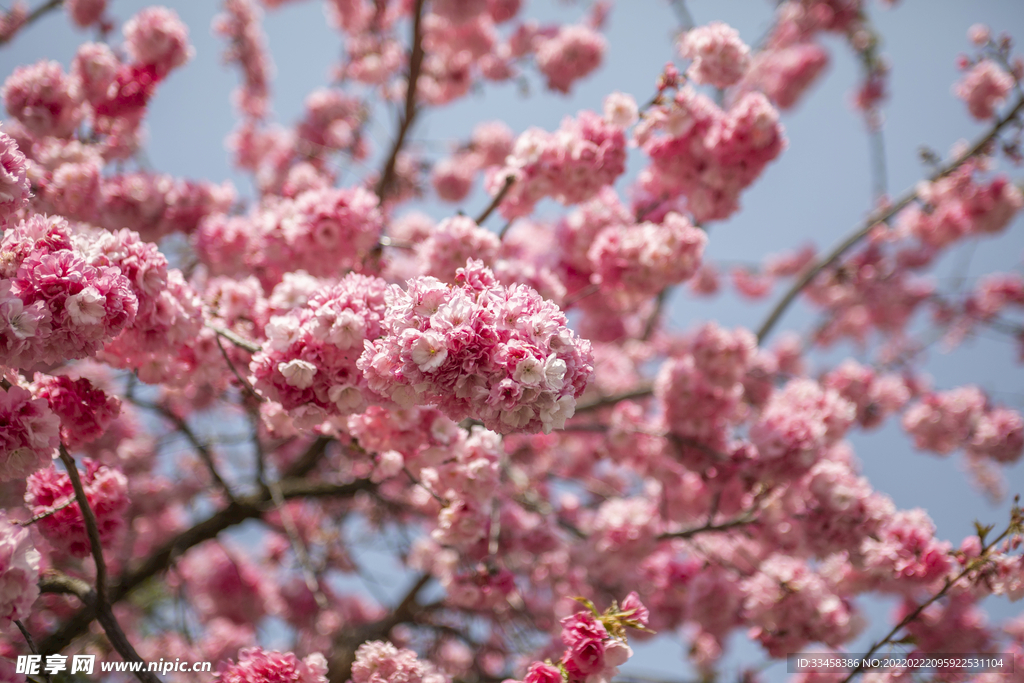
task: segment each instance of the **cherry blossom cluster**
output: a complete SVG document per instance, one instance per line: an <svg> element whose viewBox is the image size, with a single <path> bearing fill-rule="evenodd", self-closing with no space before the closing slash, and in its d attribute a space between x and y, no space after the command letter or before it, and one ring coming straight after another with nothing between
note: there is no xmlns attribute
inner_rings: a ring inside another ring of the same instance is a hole
<svg viewBox="0 0 1024 683"><path fill-rule="evenodd" d="M687 77L697 83L711 85L717 88L725 88L735 84L745 75L750 63L750 48L740 39L739 34L735 29L721 22L712 22L711 24L689 30L682 38L679 46L682 56L692 60L686 72Z"/></svg>
<svg viewBox="0 0 1024 683"><path fill-rule="evenodd" d="M756 338L748 331L741 328L732 331L724 330L714 323L710 323L699 329L689 346L663 363L657 377L654 392L664 408L664 421L668 430L681 437L696 440L713 447L723 447L730 425L744 416L742 379L753 362L756 350ZM767 421L762 429L769 428Z"/></svg>
<svg viewBox="0 0 1024 683"><path fill-rule="evenodd" d="M34 472L48 466L55 455L60 442L60 420L49 408L44 398L35 398L29 390L13 384L6 391L0 390L0 421L4 426L0 442L0 482L22 479Z"/></svg>
<svg viewBox="0 0 1024 683"><path fill-rule="evenodd" d="M915 237L929 247L940 248L971 235L994 235L1004 231L1024 204L1024 197L1019 189L1004 176L997 176L987 183L976 181L975 174L979 169L977 164L969 162L950 175L932 183L924 183L918 191L923 207L910 207L900 215L899 229Z"/></svg>
<svg viewBox="0 0 1024 683"><path fill-rule="evenodd" d="M357 649L351 671L351 683L445 683L450 679L435 669L431 663L421 660L413 650L396 648L392 643L378 640L364 643Z"/></svg>
<svg viewBox="0 0 1024 683"><path fill-rule="evenodd" d="M603 613L599 613L590 601L584 601L589 610L578 612L561 620L561 637L566 649L558 661L534 662L527 671L522 683L556 683L563 680L572 683L609 683L619 671L618 667L625 663L634 653L627 643L626 628L646 629L649 619L649 611L634 592L629 594L620 606L614 603Z"/></svg>
<svg viewBox="0 0 1024 683"><path fill-rule="evenodd" d="M69 225L63 218L34 215L5 234L0 246L5 255L0 267L0 309L5 312L0 337L3 354L0 359L6 366L23 367L85 357L94 353L134 321L138 308L138 300L128 280L117 267L103 264L93 265L87 254L75 247Z"/></svg>
<svg viewBox="0 0 1024 683"><path fill-rule="evenodd" d="M611 184L625 171L626 153L626 139L621 120L615 122L589 111L581 111L576 118L566 118L556 133L549 133L538 128L530 128L518 137L504 167L491 174L487 184L488 191L493 195L499 192L511 176L513 185L501 205L502 214L508 218L529 214L537 202L548 196L568 206L591 198L603 187Z"/></svg>
<svg viewBox="0 0 1024 683"><path fill-rule="evenodd" d="M589 343L574 336L560 310L525 285L502 286L482 263L471 260L457 275L454 288L428 276L408 281L406 291L392 285L385 295L384 337L369 343L358 363L371 390L404 406L416 403L435 404L454 421L469 417L481 420L485 426L499 433L549 431L564 426L593 371Z"/></svg>
<svg viewBox="0 0 1024 683"><path fill-rule="evenodd" d="M515 139L511 129L503 122L496 121L479 124L475 127L469 143L459 149L451 156L443 159L436 163L432 170L431 182L439 198L445 201L456 202L465 199L472 187L476 174L481 171L504 164L507 156L512 152Z"/></svg>
<svg viewBox="0 0 1024 683"><path fill-rule="evenodd" d="M739 209L739 196L785 148L785 142L778 112L761 93L745 93L725 111L710 99L688 85L679 89L672 101L648 109L634 134L636 141L651 159L651 166L640 174L639 186L647 199L640 203L655 206L683 196L686 208L698 222L726 219Z"/></svg>
<svg viewBox="0 0 1024 683"><path fill-rule="evenodd" d="M963 447L969 455L1005 463L1016 462L1024 452L1024 420L1018 412L1007 408L990 406L985 396L977 387L968 386L943 392L929 392L907 410L903 418L903 427L913 438L917 448L944 455Z"/></svg>
<svg viewBox="0 0 1024 683"><path fill-rule="evenodd" d="M71 451L102 436L112 421L120 414L121 402L116 396L109 396L101 389L97 388L86 378L72 379L64 375L52 376L37 374L31 390L35 396L45 399L51 411L60 419L61 427L60 434L61 442Z"/></svg>
<svg viewBox="0 0 1024 683"><path fill-rule="evenodd" d="M266 651L258 647L239 650L237 662L232 661L226 662L224 666L216 672L214 679L225 683L261 683L271 681L294 681L294 683L327 683L327 662L324 656L318 653L311 654L301 660L293 653L283 653L275 651Z"/></svg>
<svg viewBox="0 0 1024 683"><path fill-rule="evenodd" d="M261 351L253 356L250 368L256 389L299 417L321 421L328 415L344 415L361 412L374 396L357 365L366 342L372 342L380 337L386 323L386 282L377 278L351 273L334 285L327 285L311 293L306 303L282 315L271 317L266 327L267 342Z"/></svg>
<svg viewBox="0 0 1024 683"><path fill-rule="evenodd" d="M673 212L666 215L659 224L647 221L633 225L616 225L607 227L598 234L588 253L594 274L592 279L601 285L602 292L611 296L618 307L628 309L644 299L654 296L669 286L683 282L694 276L700 266L707 237L703 231L697 228L684 216Z"/></svg>
<svg viewBox="0 0 1024 683"><path fill-rule="evenodd" d="M0 234L6 229L9 223L19 210L27 204L30 193L30 184L27 175L27 165L25 156L21 151L14 139L4 132L0 132Z"/></svg>
<svg viewBox="0 0 1024 683"><path fill-rule="evenodd" d="M4 513L0 512L0 593L0 628L7 629L14 620L26 619L39 593L37 582L40 569L40 553L33 546L28 529L12 524Z"/></svg>
<svg viewBox="0 0 1024 683"><path fill-rule="evenodd" d="M234 275L244 272L256 274L268 289L282 280L285 273L301 269L314 276L326 276L357 267L377 244L383 224L376 197L362 188L339 189L325 188L304 191L293 199L270 198L246 218L217 214L206 219L197 233L196 248L219 273Z"/></svg>
<svg viewBox="0 0 1024 683"><path fill-rule="evenodd" d="M81 510L75 500L75 493L69 475L51 466L28 476L25 503L35 517L46 514L38 523L38 530L56 551L78 557L90 555L90 544ZM127 494L128 482L124 474L116 469L85 458L86 471L80 474L88 502L95 516L101 543L107 550L118 541L126 522L124 514L129 504Z"/></svg>

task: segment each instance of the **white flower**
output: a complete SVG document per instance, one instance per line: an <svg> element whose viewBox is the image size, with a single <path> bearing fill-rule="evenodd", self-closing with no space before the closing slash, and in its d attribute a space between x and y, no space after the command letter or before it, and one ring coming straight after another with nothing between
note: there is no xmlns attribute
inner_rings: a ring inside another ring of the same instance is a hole
<svg viewBox="0 0 1024 683"><path fill-rule="evenodd" d="M317 372L316 366L310 362L296 359L286 363L282 362L278 364L277 369L286 379L288 385L301 389L305 389L312 385L313 379Z"/></svg>
<svg viewBox="0 0 1024 683"><path fill-rule="evenodd" d="M557 391L561 390L564 384L564 377L567 370L566 362L553 354L545 361L544 370L544 374L546 386L553 391Z"/></svg>
<svg viewBox="0 0 1024 683"><path fill-rule="evenodd" d="M97 325L104 319L106 298L94 286L88 286L78 293L67 298L65 304L65 309L73 322L77 325Z"/></svg>
<svg viewBox="0 0 1024 683"><path fill-rule="evenodd" d="M528 386L533 386L538 384L546 378L545 367L538 359L529 355L520 360L513 373L514 380ZM564 371L564 362L563 364L563 373Z"/></svg>
<svg viewBox="0 0 1024 683"><path fill-rule="evenodd" d="M411 347L411 357L422 372L429 373L438 369L447 357L448 354L444 338L432 331L428 330L420 335L413 343Z"/></svg>
<svg viewBox="0 0 1024 683"><path fill-rule="evenodd" d="M346 412L361 407L363 403L363 396L357 388L351 385L333 385L328 391L328 399L335 404L340 411Z"/></svg>

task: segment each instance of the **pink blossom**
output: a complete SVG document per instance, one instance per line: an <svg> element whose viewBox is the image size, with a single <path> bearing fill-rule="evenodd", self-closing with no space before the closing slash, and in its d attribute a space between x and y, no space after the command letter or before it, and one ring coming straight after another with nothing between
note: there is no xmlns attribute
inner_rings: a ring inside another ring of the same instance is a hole
<svg viewBox="0 0 1024 683"><path fill-rule="evenodd" d="M89 27L100 20L106 8L106 0L71 0L65 3L65 8L74 23L81 28Z"/></svg>
<svg viewBox="0 0 1024 683"><path fill-rule="evenodd" d="M351 673L353 683L445 683L448 678L435 670L431 664L420 660L414 651L406 649L399 649L390 643L382 641L371 641L362 644L357 650Z"/></svg>
<svg viewBox="0 0 1024 683"><path fill-rule="evenodd" d="M951 561L948 556L949 544L935 539L935 526L924 510L915 509L907 511L899 511L887 519L875 536L865 539L861 548L864 566L869 575L885 580L895 590L904 582L917 583L934 581L945 576L949 569Z"/></svg>
<svg viewBox="0 0 1024 683"><path fill-rule="evenodd" d="M762 91L782 110L793 108L809 88L829 64L828 54L819 44L812 42L806 42L767 50L754 59L748 80Z"/></svg>
<svg viewBox="0 0 1024 683"><path fill-rule="evenodd" d="M443 159L433 167L431 180L432 184L439 197L444 201L457 202L465 199L471 189L476 170L476 159L471 155L461 154Z"/></svg>
<svg viewBox="0 0 1024 683"><path fill-rule="evenodd" d="M823 448L832 444L842 437L855 419L855 407L832 389L823 389L813 380L797 379L789 381L782 390L775 393L750 430L751 441L758 447L759 455L767 469L782 476L798 475L810 468L821 454Z"/></svg>
<svg viewBox="0 0 1024 683"><path fill-rule="evenodd" d="M29 476L25 501L34 516L46 515L38 524L39 532L57 549L76 557L84 557L90 554L90 544L81 510L77 503L65 504L75 499L75 493L67 472L60 472L52 466ZM108 550L117 541L125 527L125 512L130 504L127 495L128 482L124 474L118 470L85 458L86 471L80 474L88 502L95 516L101 543Z"/></svg>
<svg viewBox="0 0 1024 683"><path fill-rule="evenodd" d="M158 79L164 77L169 71L184 64L192 57L193 51L188 41L188 29L175 12L164 7L155 6L146 8L135 15L125 23L123 30L125 38L125 49L134 60L143 65L155 67Z"/></svg>
<svg viewBox="0 0 1024 683"><path fill-rule="evenodd" d="M106 395L101 389L95 388L89 380L84 378L73 380L63 375L51 377L37 373L32 389L35 396L45 399L53 413L59 417L61 422L61 440L69 450L75 450L103 435L109 425L120 414L121 402L117 397Z"/></svg>
<svg viewBox="0 0 1024 683"><path fill-rule="evenodd" d="M275 651L266 651L258 647L240 650L237 663L229 661L221 666L215 674L214 679L223 683L268 683L272 681L288 681L294 683L327 683L327 660L322 654L314 653L300 660L294 653L282 653Z"/></svg>
<svg viewBox="0 0 1024 683"><path fill-rule="evenodd" d="M970 454L987 457L998 462L1009 464L1018 461L1024 451L1024 420L1018 412L1005 408L996 408L987 412L980 417L974 427L970 442L967 449Z"/></svg>
<svg viewBox="0 0 1024 683"><path fill-rule="evenodd" d="M0 424L4 425L3 435L0 439L0 482L24 478L30 474L49 465L60 442L60 419L50 411L44 398L32 398L32 394L20 386L12 386L0 395Z"/></svg>
<svg viewBox="0 0 1024 683"><path fill-rule="evenodd" d="M742 78L750 63L750 49L740 38L736 30L721 22L713 22L708 25L692 29L685 34L679 44L680 52L684 58L692 60L686 74L692 80L701 84L709 84L717 88L725 88L734 84Z"/></svg>
<svg viewBox="0 0 1024 683"><path fill-rule="evenodd" d="M578 203L593 197L605 186L610 184L625 171L626 141L622 129L612 125L592 112L581 111L576 119L566 118L557 132L552 134L536 128L529 129L519 136L504 168L490 174L487 183L487 189L493 195L499 192L510 175L514 177L513 185L501 205L502 214L509 218L526 215L531 212L536 202L545 197L551 197L567 205Z"/></svg>
<svg viewBox="0 0 1024 683"><path fill-rule="evenodd" d="M26 159L16 143L11 137L0 131L0 236L8 223L27 203L30 195L30 184L26 174Z"/></svg>
<svg viewBox="0 0 1024 683"><path fill-rule="evenodd" d="M542 38L537 48L536 56L538 68L547 79L548 88L567 94L573 82L586 76L600 66L606 46L606 42L603 37L588 26L577 24L562 26L556 35L550 38Z"/></svg>
<svg viewBox="0 0 1024 683"><path fill-rule="evenodd" d="M267 613L271 587L258 567L254 566L248 557L231 552L218 543L207 543L189 552L180 564L181 577L185 580L192 604L205 619L220 617L237 624L255 624Z"/></svg>
<svg viewBox="0 0 1024 683"><path fill-rule="evenodd" d="M925 449L943 455L963 446L967 441L984 412L986 399L977 387L963 387L949 391L925 395L922 400L909 408L903 416L903 428L914 437L915 446L920 449Z"/></svg>
<svg viewBox="0 0 1024 683"><path fill-rule="evenodd" d="M1003 103L1014 84L1013 77L992 60L986 59L976 64L954 87L954 94L966 102L970 113L976 120L986 120L993 117L997 108Z"/></svg>
<svg viewBox="0 0 1024 683"><path fill-rule="evenodd" d="M421 265L421 272L449 283L454 283L457 271L466 265L467 260L471 258L480 260L484 265L492 267L497 258L500 242L495 234L477 225L470 217L456 216L441 221L420 245L417 250Z"/></svg>
<svg viewBox="0 0 1024 683"><path fill-rule="evenodd" d="M796 652L809 643L820 642L833 647L838 647L858 634L864 623L850 604L833 590L822 578L799 559L774 553L761 564L757 574L741 582L741 589L745 596L743 610L754 626L750 634L759 640L772 657L780 657L789 652Z"/></svg>
<svg viewBox="0 0 1024 683"><path fill-rule="evenodd" d="M5 106L10 115L22 123L31 134L40 137L46 136L69 137L81 118L81 110L71 93L71 82L56 61L40 61L33 65L16 68L5 82L2 91Z"/></svg>
<svg viewBox="0 0 1024 683"><path fill-rule="evenodd" d="M644 298L654 296L671 285L686 281L695 274L700 265L707 237L703 231L693 226L688 219L678 213L668 213L660 223L646 222L636 225L614 225L604 229L595 239L588 254L593 273L592 280L601 283L602 293L610 296L621 308L631 308Z"/></svg>
<svg viewBox="0 0 1024 683"><path fill-rule="evenodd" d="M283 405L288 411L313 404L331 414L345 415L362 410L371 394L357 366L365 341L373 341L381 335L385 309L385 284L382 280L350 273L337 284L325 286L311 295L305 305L271 318L266 328L268 342L260 352L254 355L250 366L257 390Z"/></svg>
<svg viewBox="0 0 1024 683"><path fill-rule="evenodd" d="M12 621L26 619L36 599L39 595L38 581L40 566L40 554L32 545L28 529L13 524L8 521L4 512L0 512L0 628L9 629Z"/></svg>
<svg viewBox="0 0 1024 683"><path fill-rule="evenodd" d="M368 339L358 364L371 390L400 404L434 403L454 421L469 416L482 420L486 427L501 433L559 430L573 413L576 399L582 392L593 370L590 344L573 336L560 309L540 298L534 290L521 285L501 286L481 262L472 260L457 273L455 288L428 276L409 281L405 292L394 285L387 290L383 337L371 343Z"/></svg>

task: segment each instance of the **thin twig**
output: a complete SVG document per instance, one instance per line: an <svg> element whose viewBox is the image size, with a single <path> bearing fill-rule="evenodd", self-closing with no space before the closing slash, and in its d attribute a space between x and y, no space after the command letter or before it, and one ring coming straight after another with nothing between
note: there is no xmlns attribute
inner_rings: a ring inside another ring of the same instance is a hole
<svg viewBox="0 0 1024 683"><path fill-rule="evenodd" d="M75 498L69 498L67 501L58 506L52 508L26 521L15 521L11 523L21 526L29 526L46 518L68 507L75 502Z"/></svg>
<svg viewBox="0 0 1024 683"><path fill-rule="evenodd" d="M222 531L251 519L261 518L272 499L268 490L242 497L158 547L134 570L126 570L111 588L109 598L111 605L119 602L151 578L167 568L173 558L202 543L218 536ZM350 498L373 487L370 481L362 479L347 484L299 479L284 479L279 482L281 495L286 500L307 497ZM87 630L92 620L98 616L94 603L84 601L86 606L70 618L55 632L42 641L40 648L43 654L59 652ZM49 581L45 578L40 583L41 592L74 593L69 584Z"/></svg>
<svg viewBox="0 0 1024 683"><path fill-rule="evenodd" d="M39 651L31 634L21 620L16 619L14 622L22 634L32 654L38 655ZM47 683L51 683L51 677L49 672L44 668L42 675Z"/></svg>
<svg viewBox="0 0 1024 683"><path fill-rule="evenodd" d="M873 212L860 227L844 239L825 257L806 269L775 306L760 327L757 336L759 344L763 342L801 291L821 272L839 260L845 253L868 235L875 226L888 221L918 198L918 191L915 189L906 193L893 204ZM1014 121L1024 108L1024 98L1020 98L1007 115L997 121L989 131L975 142L968 150L939 169L929 178L929 182L934 182L950 174L970 159L986 150L991 143L1005 126Z"/></svg>
<svg viewBox="0 0 1024 683"><path fill-rule="evenodd" d="M313 567L306 547L298 531L290 512L287 508L279 487L276 482L270 482L269 488L274 504L280 514L283 526L302 571L306 585L313 595L319 609L324 610L328 609L329 604L320 584Z"/></svg>
<svg viewBox="0 0 1024 683"><path fill-rule="evenodd" d="M255 343L245 339L231 331L214 325L206 325L219 336L226 339L235 345L252 353L256 353L261 350L261 346Z"/></svg>
<svg viewBox="0 0 1024 683"><path fill-rule="evenodd" d="M622 401L648 398L653 395L653 386L642 386L632 391L614 395L597 398L589 402L577 405L575 411L575 415L615 405Z"/></svg>
<svg viewBox="0 0 1024 683"><path fill-rule="evenodd" d="M186 420L176 414L170 409L160 405L136 403L142 407L152 408L174 424L177 430L181 432L197 452L213 480L224 493L229 501L234 501L234 495L230 487L220 474L216 466L213 455L208 446L202 442L188 424Z"/></svg>
<svg viewBox="0 0 1024 683"><path fill-rule="evenodd" d="M95 602L94 611L111 644L126 662L139 662L143 661L128 639L113 613L107 600L107 569L103 555L98 526L95 515L91 508L74 460L62 443L59 448L60 459L66 468L82 513L96 569ZM161 683L155 674L141 669L134 674L143 683Z"/></svg>
<svg viewBox="0 0 1024 683"><path fill-rule="evenodd" d="M409 75L407 83L404 111L401 117L397 135L389 153L383 171L374 192L382 203L394 181L397 159L404 145L406 138L418 112L416 105L417 87L424 55L422 43L422 17L425 0L416 0L412 12L413 23L412 28L412 46L409 61Z"/></svg>
<svg viewBox="0 0 1024 683"><path fill-rule="evenodd" d="M515 175L508 175L505 179L503 185L487 207L484 210L475 220L478 225L482 225L493 212L495 211L506 196L515 182ZM504 237L504 230L501 236Z"/></svg>
<svg viewBox="0 0 1024 683"><path fill-rule="evenodd" d="M266 398L257 393L248 380L241 375L229 357L221 341L221 336L218 334L215 339L222 356L232 372L241 385L248 393L261 402L266 401Z"/></svg>
<svg viewBox="0 0 1024 683"><path fill-rule="evenodd" d="M103 555L97 520L91 508L75 462L62 443L59 448L59 456L66 469L74 490L76 498L82 514L96 570L96 590L98 602L103 603L106 599L106 592L107 570Z"/></svg>
<svg viewBox="0 0 1024 683"><path fill-rule="evenodd" d="M50 0L31 11L26 17L24 21L15 32L8 36L0 39L0 46L4 45L12 39L19 32L26 27L30 25L51 11L57 9L63 4L63 0Z"/></svg>
<svg viewBox="0 0 1024 683"><path fill-rule="evenodd" d="M987 555L995 546L1012 533L1020 534L1022 520L1020 508L1015 505L1011 513L1011 522L1003 532L995 539L982 548L977 558L969 561L962 571L954 578L946 578L943 586L940 590L909 613L882 638L874 644L863 657L859 659L860 663L839 683L848 683L864 669L864 662L869 660L873 654L886 645L891 643L898 632L917 618L926 608L940 599L958 582L972 572L977 570L987 562Z"/></svg>

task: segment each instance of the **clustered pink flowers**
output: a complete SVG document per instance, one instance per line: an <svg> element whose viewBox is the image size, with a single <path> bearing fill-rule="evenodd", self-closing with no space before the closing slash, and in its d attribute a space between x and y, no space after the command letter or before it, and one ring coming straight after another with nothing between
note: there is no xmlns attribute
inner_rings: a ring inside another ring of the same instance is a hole
<svg viewBox="0 0 1024 683"><path fill-rule="evenodd" d="M759 176L767 164L776 158L784 148L785 142L778 112L761 93L746 93L725 111L707 97L687 85L680 89L671 102L650 108L635 133L636 141L651 159L651 166L641 174L640 185L653 206L683 196L688 210L698 222L726 219L739 209L739 194Z"/></svg>
<svg viewBox="0 0 1024 683"><path fill-rule="evenodd" d="M40 553L33 547L28 529L16 526L9 521L4 513L0 511L0 628L8 629L13 621L27 618L35 600L40 595L37 583L40 567Z"/></svg>
<svg viewBox="0 0 1024 683"><path fill-rule="evenodd" d="M267 683L271 681L290 681L296 683L327 683L327 662L323 655L316 653L300 659L293 654L268 651L257 647L240 650L237 662L229 662L215 673L215 680L225 683Z"/></svg>
<svg viewBox="0 0 1024 683"><path fill-rule="evenodd" d="M221 683L446 683L459 679L523 683L612 683L631 655L629 628L681 633L702 680L716 680L734 634L744 631L772 658L810 647L847 648L864 628L863 595L896 597L899 638L921 651L1010 652L1024 668L1024 620L989 628L979 605L987 596L1024 597L1020 507L1002 537L983 526L957 546L942 539L924 509L901 510L863 475L848 436L893 422L917 448L941 455L960 450L985 493L999 494L1001 469L1024 455L1024 417L975 385L936 390L923 373L923 317L949 347L984 329L1021 338L1024 276L990 272L948 293L931 273L952 248L1007 232L1024 205L1021 189L998 164L1020 164L1020 62L1010 40L975 26L954 92L988 129L977 145L957 144L936 174L896 201L878 195L867 222L834 253L810 244L751 262L729 261L711 242L787 144L781 117L803 101L830 61L831 36L843 39L863 68L851 102L877 133L890 70L863 0L783 0L756 48L722 21L691 27L679 36L675 61L633 95L616 91L550 130L487 121L440 145L429 137L429 110L503 84L567 95L609 55L602 29L611 5L600 0L566 24L543 24L523 16L523 0L327 0L324 22L344 38L336 61L287 126L275 123L264 16L293 0L222 0L213 29L240 81L232 96L240 121L226 142L241 188L148 171L142 153L147 111L161 84L192 58L188 27L167 7L147 7L124 22L120 45L113 38L118 14L108 0L65 0L66 19L98 37L76 49L68 65L46 60L12 70L0 93L7 113L0 142L0 628L16 619L41 642L84 642L98 635L90 594L57 595L57 586L107 588L102 626L124 658L111 618L144 657L216 662ZM703 321L682 333L668 329L678 295L712 296L726 281L743 298L761 300L796 281L775 312L800 299L818 319L771 342L774 313L758 331ZM409 592L393 602L348 589L354 576L373 582L385 554ZM0 10L0 48L59 3ZM18 678L8 660L29 650L16 638L0 643L0 680ZM850 340L860 346L856 363L820 353ZM87 510L94 512L102 548L91 547ZM381 111L394 109L397 131L380 131ZM456 215L438 214L435 201L464 204ZM626 596L601 613L582 594L604 601ZM280 634L293 652L271 650Z"/></svg>
<svg viewBox="0 0 1024 683"><path fill-rule="evenodd" d="M564 315L530 288L522 285L502 286L482 263L471 261L457 273L455 288L427 276L409 282L406 291L392 285L387 291L383 338L367 344L358 364L371 390L400 404L434 403L454 421L469 417L481 420L487 428L501 433L560 430L569 417L593 370L589 344L569 331Z"/></svg>
<svg viewBox="0 0 1024 683"><path fill-rule="evenodd" d="M906 411L903 418L903 426L913 436L916 447L944 455L963 447L970 455L992 459L999 462L1009 463L1017 461L1024 452L1024 420L1017 412L1004 408L990 407L983 393L977 387L969 386L944 392L928 393Z"/></svg>
<svg viewBox="0 0 1024 683"><path fill-rule="evenodd" d="M34 398L28 390L18 386L11 386L6 391L0 390L0 422L4 427L0 436L0 481L8 481L25 478L32 473L47 466L55 455L60 442L60 420L48 407L44 398Z"/></svg>
<svg viewBox="0 0 1024 683"><path fill-rule="evenodd" d="M89 255L74 246L71 230L63 219L34 216L4 235L0 248L6 253L0 269L0 310L5 310L4 329L0 329L3 363L17 367L86 357L92 354L134 321L138 308L138 301L128 281L117 267L90 264Z"/></svg>
<svg viewBox="0 0 1024 683"><path fill-rule="evenodd" d="M626 139L622 126L588 111L582 111L574 118L566 118L557 132L551 133L533 127L519 136L504 167L491 174L487 186L491 194L497 194L509 177L513 178L512 188L501 205L501 211L508 219L529 214L537 202L546 197L551 197L567 205L574 204L590 199L603 187L610 184L625 171L626 151Z"/></svg>
<svg viewBox="0 0 1024 683"><path fill-rule="evenodd" d="M321 421L328 415L344 415L360 412L374 396L357 364L363 352L363 344L381 337L386 309L386 283L380 279L351 273L337 284L327 286L311 294L305 306L298 307L284 315L272 317L266 327L268 341L262 350L253 357L250 369L255 380L255 387L298 417Z"/></svg>
<svg viewBox="0 0 1024 683"><path fill-rule="evenodd" d="M953 93L967 104L969 112L975 119L984 120L992 118L998 108L1006 99L1014 83L1013 77L997 64L988 58L973 66L960 82L955 85Z"/></svg>
<svg viewBox="0 0 1024 683"><path fill-rule="evenodd" d="M28 476L25 502L35 517L47 513L38 523L39 531L56 550L77 557L84 557L90 554L90 544L81 510L75 500L75 493L69 475L51 467ZM124 514L129 504L127 493L128 482L124 474L118 470L89 459L85 459L86 472L80 474L88 502L95 515L101 543L106 548L113 547L126 525Z"/></svg>
<svg viewBox="0 0 1024 683"><path fill-rule="evenodd" d="M120 413L121 403L116 396L107 396L105 392L93 386L89 380L84 378L73 380L66 376L48 376L37 374L31 389L35 395L46 400L51 411L60 419L61 427L60 437L63 444L70 450L75 450L103 435L111 423Z"/></svg>

